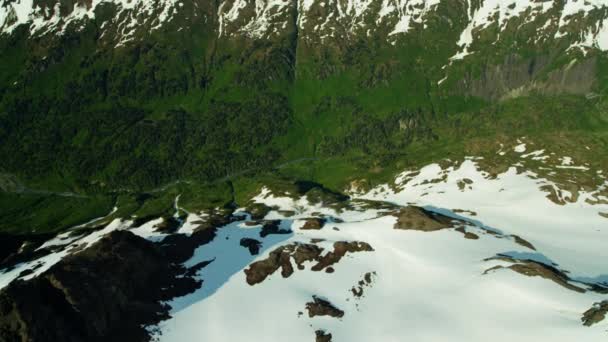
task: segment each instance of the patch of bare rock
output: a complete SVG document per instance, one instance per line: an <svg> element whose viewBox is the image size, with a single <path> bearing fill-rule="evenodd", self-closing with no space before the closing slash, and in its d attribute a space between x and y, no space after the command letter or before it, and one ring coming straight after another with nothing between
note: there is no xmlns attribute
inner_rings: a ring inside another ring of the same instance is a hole
<svg viewBox="0 0 608 342"><path fill-rule="evenodd" d="M316 330L315 333L315 342L331 342L332 340L332 334L330 333L328 333L323 330Z"/></svg>
<svg viewBox="0 0 608 342"><path fill-rule="evenodd" d="M516 260L506 256L498 256L485 260L493 260L497 259L514 263L512 265L507 267L501 266L495 266L485 271L484 274L501 269L509 269L523 275L530 277L541 277L550 280L559 285L570 290L581 293L587 292L586 290L578 286L571 284L571 280L566 273L552 266L531 260Z"/></svg>
<svg viewBox="0 0 608 342"><path fill-rule="evenodd" d="M453 227L455 219L414 206L402 207L398 212L392 214L397 217L397 221L394 226L395 229L410 230L416 230L430 232Z"/></svg>
<svg viewBox="0 0 608 342"><path fill-rule="evenodd" d="M352 293L355 298L361 298L364 296L364 292L365 288L371 287L374 279L376 275L376 272L366 272L363 277L357 284L357 285L352 287L351 290Z"/></svg>
<svg viewBox="0 0 608 342"><path fill-rule="evenodd" d="M594 303L593 307L586 311L581 319L583 323L583 325L587 326L591 326L604 320L608 312L608 300L597 303Z"/></svg>
<svg viewBox="0 0 608 342"><path fill-rule="evenodd" d="M283 230L280 228L281 220L271 220L269 221L265 221L262 223L263 225L259 235L262 238L272 234L290 234L293 232L290 230Z"/></svg>
<svg viewBox="0 0 608 342"><path fill-rule="evenodd" d="M325 219L321 218L309 218L305 220L305 224L299 229L306 230L318 230L322 229L325 224Z"/></svg>
<svg viewBox="0 0 608 342"><path fill-rule="evenodd" d="M334 242L333 250L323 254L325 249L315 244L299 243L293 243L279 247L272 251L266 259L257 261L253 263L244 271L246 275L246 280L249 285L254 285L262 282L270 275L281 269L281 275L286 278L292 275L294 271L292 260L300 270L305 269L304 262L316 262L310 269L314 271L321 271L339 262L347 253L351 253L367 251L373 251L373 248L365 242L361 242L353 241L349 242L343 241Z"/></svg>
<svg viewBox="0 0 608 342"><path fill-rule="evenodd" d="M478 235L468 231L466 231L464 227L459 227L455 230L463 234L465 239L475 240L479 239L479 237Z"/></svg>
<svg viewBox="0 0 608 342"><path fill-rule="evenodd" d="M336 318L340 318L344 316L344 311L341 310L328 301L320 298L316 296L313 296L313 301L306 303L306 310L308 311L308 315L311 319L316 316L328 316Z"/></svg>
<svg viewBox="0 0 608 342"><path fill-rule="evenodd" d="M251 255L256 255L258 254L262 244L262 242L258 240L250 238L242 238L240 241L240 245L248 249Z"/></svg>

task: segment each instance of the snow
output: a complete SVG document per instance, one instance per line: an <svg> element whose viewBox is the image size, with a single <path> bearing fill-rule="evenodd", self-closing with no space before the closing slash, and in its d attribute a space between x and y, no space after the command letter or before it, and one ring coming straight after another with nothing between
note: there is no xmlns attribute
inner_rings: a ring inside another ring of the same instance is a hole
<svg viewBox="0 0 608 342"><path fill-rule="evenodd" d="M186 266L214 260L197 274L204 282L201 290L169 302L172 307L171 318L159 324L156 337L159 341L220 340L311 341L317 329L326 330L337 341L388 341L404 339L419 341L444 341L448 335L451 341L486 341L488 336L497 341L539 341L551 336L556 341L594 341L604 339L608 321L586 328L580 322L582 313L607 296L590 291L577 293L541 277L528 277L506 269L484 272L495 266L509 266L508 261L487 259L500 254L519 260L533 260L567 271L572 279L594 283L608 282L606 265L608 230L599 212L608 210L608 205L591 205L585 201L593 194L581 193L579 201L561 206L549 201L539 188L543 185L557 186L528 172L519 173L513 168L491 180L476 166L476 158L468 158L464 162L444 169L437 164L401 173L392 185L382 185L364 194L350 194L356 199L381 200L403 205L412 203L446 215L469 219L466 230L479 236L479 240L468 240L452 229L430 232L394 230L395 217L366 209L338 211L309 203L306 197L276 194L264 187L254 201L279 208L270 212L265 219L284 219L282 226L291 227L293 234L272 235L262 240L263 250L259 256L253 257L238 243L241 237L259 238L259 226L249 227L241 222L236 222L218 230L218 235L210 244L199 247ZM296 242L309 243L313 239L324 239L319 245L327 249L336 241L365 241L373 247L375 251L349 254L334 266L335 273L313 272L307 267L284 279L277 271L260 284L249 286L242 270L256 260L264 259L278 246ZM346 312L342 319L320 317L308 318L304 306L314 295L324 298ZM319 215L334 215L344 222L334 221L319 230L301 230L301 219L315 212ZM373 283L365 288L363 298L354 298L349 290L368 272L376 272ZM535 251L516 243L512 235L518 235L534 245ZM471 188L461 191L457 182L465 178L472 180ZM297 215L285 219L278 210L295 210ZM545 151L540 150L527 154L527 158L541 157Z"/></svg>
<svg viewBox="0 0 608 342"><path fill-rule="evenodd" d="M427 13L435 9L440 2L440 0L396 0L394 6L390 6L390 8L396 8L398 13L399 19L393 30L389 34L389 36L401 33L406 33L410 30L412 22L419 23L423 23L423 19ZM381 10L382 15L379 17L384 17L388 8L383 5L383 10Z"/></svg>
<svg viewBox="0 0 608 342"><path fill-rule="evenodd" d="M518 235L530 242L547 257L571 272L571 276L599 276L608 272L602 260L608 256L605 245L608 240L608 228L598 213L608 209L608 204L592 205L585 200L593 198L591 193L581 192L578 201L561 205L552 202L546 198L547 193L539 189L543 184L559 188L556 184L544 179L535 179L530 172L520 173L513 167L495 179L486 179L473 160L467 160L457 167L450 167L444 170L437 164L431 165L420 170L420 174L403 183L395 185L400 189L395 192L386 185L381 189L375 189L362 196L364 198L382 200L403 204L410 203L425 206L470 210L478 213L474 218L487 226L498 229L504 233ZM472 180L472 190L460 191L458 181L465 178ZM432 179L440 179L447 173L445 181L430 183Z"/></svg>
<svg viewBox="0 0 608 342"><path fill-rule="evenodd" d="M519 153L524 153L526 150L526 144L524 143L522 143L514 147L514 152Z"/></svg>
<svg viewBox="0 0 608 342"><path fill-rule="evenodd" d="M547 257L514 243L512 239L497 238L472 225L466 229L480 235L480 240L467 240L452 229L430 233L392 229L395 217L385 216L360 221L346 213L341 216L345 223L331 223L340 230L305 231L289 220L295 234L273 236L263 241L264 251L255 259L237 243L241 237L257 237L258 230L236 222L218 231L219 235L208 245L199 247L194 256L186 265L191 266L201 261L214 260L198 274L205 282L201 290L168 303L173 307L171 318L159 324L158 341L217 340L311 341L317 328L332 334L335 341L390 341L404 339L419 341L443 341L448 335L451 341L486 341L488 336L497 341L542 341L549 335L558 341L585 340L602 340L608 325L603 323L592 328L582 327L580 320L581 314L604 296L591 292L581 294L566 289L546 279L524 276L505 269L482 274L495 265L510 265L500 260L483 261L499 253L547 262ZM334 266L333 274L296 269L294 274L285 280L277 271L260 284L249 286L242 271L251 262L265 258L279 245L295 242L306 242L322 237L321 247L327 248L335 241L366 241L375 251L350 254ZM346 312L343 318L308 317L304 308L314 295L324 298ZM368 272L376 272L373 283L364 289L364 297L355 299L349 291ZM268 199L267 205L301 203L297 198L292 201L273 196L266 188L257 200ZM431 165L419 173L411 183L419 184L425 179L438 177L439 166ZM606 270L602 262L594 264L595 270ZM462 172L473 172L468 164L463 166ZM407 187L394 197L409 192ZM511 181L503 179L498 181L506 185ZM411 199L399 198L400 204ZM596 257L606 255L596 250ZM527 225L526 230L537 228Z"/></svg>

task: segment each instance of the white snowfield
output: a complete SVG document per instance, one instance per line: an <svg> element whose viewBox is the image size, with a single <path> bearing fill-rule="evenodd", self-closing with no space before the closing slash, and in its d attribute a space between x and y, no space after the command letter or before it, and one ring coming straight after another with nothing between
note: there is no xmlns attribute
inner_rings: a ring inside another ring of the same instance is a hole
<svg viewBox="0 0 608 342"><path fill-rule="evenodd" d="M218 235L210 244L199 247L188 266L207 260L215 260L197 274L204 282L201 290L170 302L173 317L153 329L159 341L313 341L316 329L332 333L333 341L589 341L601 341L608 338L608 320L586 328L581 322L581 314L608 296L591 291L580 293L566 288L546 278L526 276L505 268L486 271L495 266L510 266L508 260L486 260L499 254L519 260L533 260L564 270L573 280L570 284L589 289L582 283L608 285L608 220L597 214L608 211L608 205L591 205L584 201L595 194L582 194L577 202L561 206L551 202L539 187L548 182L511 169L495 179L487 179L472 159L444 171L439 165L430 165L418 171L405 172L396 179L396 191L385 185L354 197L393 202L402 205L415 204L443 214L470 218L466 231L480 236L477 240L463 239L463 234L452 229L429 232L393 229L397 217L384 215L381 210L349 210L341 212L308 203L306 199L275 196L266 187L254 200L282 210L294 211L296 215L286 218L276 210L269 213L267 219L284 219L282 226L294 230L291 235L273 235L260 239L258 229L237 221L218 231ZM249 286L243 271L252 261L265 259L277 247L297 242L310 244L312 239L324 239L316 244L328 250L335 241L362 241L370 244L375 251L348 254L334 266L335 273L312 272L308 263L305 270L294 269L294 274L284 279L278 270L261 283ZM327 300L344 312L343 318L319 317L309 318L305 306L314 295ZM333 218L320 230L302 230L303 219L313 214ZM262 252L255 257L237 243L242 237L255 238L262 241ZM372 284L363 287L364 293L360 299L350 291L369 272L374 272ZM531 243L535 250L515 242L511 235L517 235ZM462 191L458 181L465 178L472 180Z"/></svg>

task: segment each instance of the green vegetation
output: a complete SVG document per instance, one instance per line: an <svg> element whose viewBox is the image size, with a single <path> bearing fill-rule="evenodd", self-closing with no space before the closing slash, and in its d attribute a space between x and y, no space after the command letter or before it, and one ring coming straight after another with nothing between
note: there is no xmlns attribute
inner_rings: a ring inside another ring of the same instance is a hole
<svg viewBox="0 0 608 342"><path fill-rule="evenodd" d="M576 51L566 53L567 45L550 42L530 43L527 38L553 14L548 13L523 26L514 19L497 39L494 24L480 32L472 49L478 52L446 67L456 50L459 33L467 22L459 3L443 2L424 30L398 37L393 46L385 39L387 32L354 35L345 39L332 38L323 42L302 40L291 28L271 39L218 38L215 22L182 16L155 31L143 26L127 44L117 47L111 33L101 37L100 23L116 14L111 6L103 6L80 32L69 28L64 35L30 37L24 25L0 40L0 190L0 231L54 232L106 215L117 202L119 211L97 223L134 216L173 215L175 198L180 194L180 206L187 210L222 207L235 203L245 205L264 183L288 188L298 181L312 181L339 192L356 180L371 186L388 180L401 170L448 158L458 159L471 154L490 159L500 147L526 135L540 146L559 146L599 169L608 169L608 57L592 51L585 56ZM215 5L186 3L183 13L195 12L215 18ZM569 88L554 80L580 75L580 84L593 84L592 89ZM70 191L82 197L53 196L52 192ZM571 70L568 65L575 57L578 61Z"/></svg>

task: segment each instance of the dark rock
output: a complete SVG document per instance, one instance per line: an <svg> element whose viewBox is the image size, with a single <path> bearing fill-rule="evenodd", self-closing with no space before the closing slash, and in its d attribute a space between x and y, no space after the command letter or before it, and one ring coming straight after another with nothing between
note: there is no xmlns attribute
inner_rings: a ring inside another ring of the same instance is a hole
<svg viewBox="0 0 608 342"><path fill-rule="evenodd" d="M313 296L313 301L306 304L306 308L308 311L308 316L311 318L317 316L328 316L336 318L340 318L344 316L344 312L336 307L328 301L320 298L316 296Z"/></svg>
<svg viewBox="0 0 608 342"><path fill-rule="evenodd" d="M584 326L590 326L599 322L603 321L608 313L608 301L602 301L604 302L594 303L593 307L586 311L581 319Z"/></svg>
<svg viewBox="0 0 608 342"><path fill-rule="evenodd" d="M316 338L315 341L318 342L331 342L332 340L332 334L330 333L326 333L325 331L321 330L316 330L315 333Z"/></svg>
<svg viewBox="0 0 608 342"><path fill-rule="evenodd" d="M587 291L580 287L570 284L571 280L565 272L551 266L532 260L516 260L508 256L500 255L496 257L490 258L485 260L501 260L514 263L513 265L507 267L501 266L496 266L489 269L484 272L485 275L491 271L507 268L526 276L533 277L541 277L550 280L563 287L576 292L583 293Z"/></svg>
<svg viewBox="0 0 608 342"><path fill-rule="evenodd" d="M334 250L321 257L321 255L324 249L314 244L309 244L295 243L279 247L270 253L267 259L254 262L244 271L246 275L246 280L249 285L254 285L260 283L280 268L282 276L286 278L293 274L294 270L291 260L292 258L299 270L304 270L304 262L316 261L316 265L312 266L311 270L316 271L321 271L330 266L338 263L345 254L363 251L373 251L373 248L368 244L364 242L342 242L334 242Z"/></svg>
<svg viewBox="0 0 608 342"><path fill-rule="evenodd" d="M144 327L168 318L169 307L161 302L189 293L200 287L200 282L188 277L183 277L184 269L169 262L162 249L150 242L127 231L115 231L83 251L66 257L41 275L28 281L16 280L0 292L0 340L5 341L149 341L149 336Z"/></svg>
<svg viewBox="0 0 608 342"><path fill-rule="evenodd" d="M293 232L290 230L281 230L280 228L281 220L273 220L271 221L267 221L264 223L262 228L260 232L260 237L264 238L268 235L273 234L290 234Z"/></svg>
<svg viewBox="0 0 608 342"><path fill-rule="evenodd" d="M261 242L255 239L249 238L242 238L240 241L240 245L246 248L248 248L251 255L257 255L259 252L260 248L262 244Z"/></svg>
<svg viewBox="0 0 608 342"><path fill-rule="evenodd" d="M316 265L312 266L311 270L315 271L319 271L331 265L338 263L344 255L348 252L352 253L356 252L367 251L373 251L373 249L368 243L364 242L358 242L356 241L350 242L339 241L334 243L334 250L321 257L317 258L318 263Z"/></svg>
<svg viewBox="0 0 608 342"><path fill-rule="evenodd" d="M183 263L192 257L196 248L212 241L217 236L217 228L213 227L202 230L196 230L189 236L181 234L175 234L165 237L160 244L160 249L161 247L167 256L167 260L176 263Z"/></svg>
<svg viewBox="0 0 608 342"><path fill-rule="evenodd" d="M532 250L536 250L534 246L531 243L516 235L511 235L516 243L520 245L528 248Z"/></svg>
<svg viewBox="0 0 608 342"><path fill-rule="evenodd" d="M433 212L428 211L422 208L413 206L409 206L401 209L401 210L394 214L398 219L394 226L395 229L412 230L417 230L429 232L449 228L453 226L453 219Z"/></svg>
<svg viewBox="0 0 608 342"><path fill-rule="evenodd" d="M300 228L303 230L319 230L324 227L325 221L325 220L321 218L307 218L305 224Z"/></svg>
<svg viewBox="0 0 608 342"><path fill-rule="evenodd" d="M170 216L171 217L164 217L162 222L156 225L155 228L156 231L167 234L171 234L175 232L179 229L182 224L179 220L174 217Z"/></svg>
<svg viewBox="0 0 608 342"><path fill-rule="evenodd" d="M372 277L376 275L376 272L367 272L363 277L363 279L359 281L357 285L352 287L351 290L352 293L355 298L359 298L363 297L365 287L371 287L373 279Z"/></svg>
<svg viewBox="0 0 608 342"><path fill-rule="evenodd" d="M468 239L475 240L479 239L479 236L471 232L466 231L463 227L460 227L455 230L465 235L464 236L464 238Z"/></svg>
<svg viewBox="0 0 608 342"><path fill-rule="evenodd" d="M254 220L259 220L264 219L264 218L272 209L272 208L262 203L253 203L246 208L247 212L251 213L251 218Z"/></svg>

